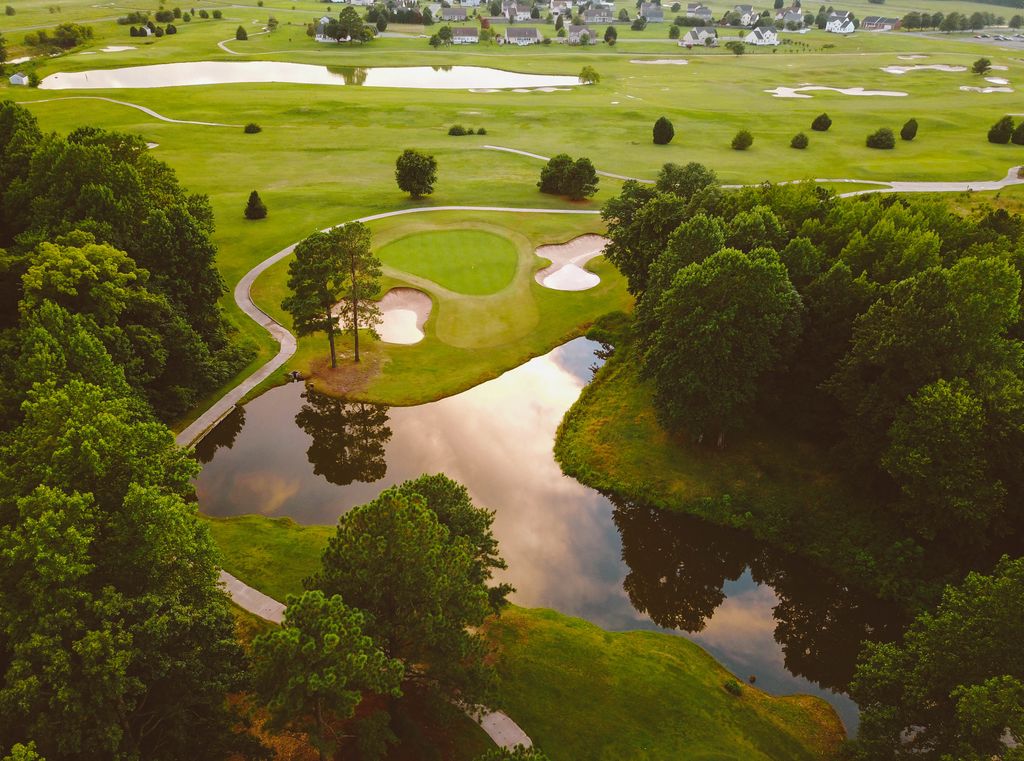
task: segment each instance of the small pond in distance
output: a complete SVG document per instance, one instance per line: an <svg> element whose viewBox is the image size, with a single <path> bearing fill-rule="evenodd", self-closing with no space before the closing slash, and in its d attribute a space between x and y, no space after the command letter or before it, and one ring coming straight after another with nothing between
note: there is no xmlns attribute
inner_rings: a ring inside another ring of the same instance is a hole
<svg viewBox="0 0 1024 761"><path fill-rule="evenodd" d="M549 89L576 86L580 84L578 77L572 76L519 73L490 68L467 66L353 67L338 67L270 61L206 61L149 65L75 72L60 72L45 77L38 88L43 90L145 88L248 83L281 83L348 86L385 87L415 89Z"/></svg>
<svg viewBox="0 0 1024 761"><path fill-rule="evenodd" d="M518 588L511 600L522 606L552 608L614 630L647 629L677 632L699 643L743 680L755 674L758 687L776 694L812 693L830 700L852 732L857 727L857 708L843 693L863 638L891 639L902 625L895 611L841 585L815 567L766 546L742 532L718 527L691 517L632 504L618 504L562 474L551 452L557 424L591 377L599 344L580 338L499 377L456 396L416 407L394 408L331 399L295 383L273 389L225 419L196 449L205 466L197 481L201 510L216 517L250 513L291 517L301 523L333 524L347 509L373 499L383 488L426 473L444 472L467 486L476 503L496 510L494 530L510 569L501 577Z"/></svg>

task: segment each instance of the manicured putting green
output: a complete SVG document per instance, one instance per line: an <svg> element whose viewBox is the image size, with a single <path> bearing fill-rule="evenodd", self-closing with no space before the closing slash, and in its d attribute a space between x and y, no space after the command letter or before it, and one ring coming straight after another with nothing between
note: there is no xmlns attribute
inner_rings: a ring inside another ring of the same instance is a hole
<svg viewBox="0 0 1024 761"><path fill-rule="evenodd" d="M511 284L517 270L518 254L512 242L496 234L475 230L444 230L417 233L400 238L380 248L377 254L383 263L410 274L426 278L452 291L468 295L487 295L496 293Z"/></svg>

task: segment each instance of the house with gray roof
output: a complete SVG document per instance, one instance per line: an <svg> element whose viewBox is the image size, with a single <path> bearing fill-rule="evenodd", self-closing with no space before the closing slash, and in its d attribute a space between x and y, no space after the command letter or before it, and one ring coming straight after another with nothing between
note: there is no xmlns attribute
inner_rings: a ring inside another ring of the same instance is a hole
<svg viewBox="0 0 1024 761"><path fill-rule="evenodd" d="M534 44L539 44L541 41L541 36L536 27L513 27L511 26L506 28L504 36L504 43L522 46Z"/></svg>
<svg viewBox="0 0 1024 761"><path fill-rule="evenodd" d="M649 22L664 22L664 11L662 6L652 3L642 3L639 14Z"/></svg>
<svg viewBox="0 0 1024 761"><path fill-rule="evenodd" d="M442 8L441 11L441 19L448 22L457 21L466 21L467 17L467 9L463 7Z"/></svg>

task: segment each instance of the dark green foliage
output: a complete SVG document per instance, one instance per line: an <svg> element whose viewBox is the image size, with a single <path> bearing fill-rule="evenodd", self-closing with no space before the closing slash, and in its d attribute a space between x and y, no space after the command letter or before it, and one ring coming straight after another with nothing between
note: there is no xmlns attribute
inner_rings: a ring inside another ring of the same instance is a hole
<svg viewBox="0 0 1024 761"><path fill-rule="evenodd" d="M608 26L604 34L603 38L606 43L610 45L614 45L617 40L617 31L614 26Z"/></svg>
<svg viewBox="0 0 1024 761"><path fill-rule="evenodd" d="M866 144L868 148L883 149L891 149L895 147L895 137L891 129L887 128L881 128L866 137Z"/></svg>
<svg viewBox="0 0 1024 761"><path fill-rule="evenodd" d="M365 630L388 656L406 663L406 683L448 695L459 694L461 700L472 703L487 700L494 678L492 668L484 664L485 642L477 629L492 610L486 586L480 580L479 545L468 537L454 534L430 507L426 498L404 487L385 490L376 500L345 513L323 554L321 570L306 582L307 589L320 589L327 595L340 594L345 602L367 613Z"/></svg>
<svg viewBox="0 0 1024 761"><path fill-rule="evenodd" d="M901 139L907 141L911 141L916 137L918 129L918 123L916 119L912 118L905 123L901 129L900 134Z"/></svg>
<svg viewBox="0 0 1024 761"><path fill-rule="evenodd" d="M1024 120L1018 125L1016 126L1011 135L1011 142L1016 145L1024 145Z"/></svg>
<svg viewBox="0 0 1024 761"><path fill-rule="evenodd" d="M988 142L998 144L1008 144L1014 132L1014 122L1012 116L1006 115L999 120L988 130Z"/></svg>
<svg viewBox="0 0 1024 761"><path fill-rule="evenodd" d="M467 134L466 130L463 126L459 125L452 125L448 131L448 135L453 136L463 136Z"/></svg>
<svg viewBox="0 0 1024 761"><path fill-rule="evenodd" d="M665 163L659 172L656 182L657 190L664 193L671 193L688 201L705 188L713 187L719 184L715 172L696 162L691 162L683 166L672 163Z"/></svg>
<svg viewBox="0 0 1024 761"><path fill-rule="evenodd" d="M223 15L222 11L219 9L215 9L211 11L212 17L214 19L220 19L224 16Z"/></svg>
<svg viewBox="0 0 1024 761"><path fill-rule="evenodd" d="M1018 644L1024 639L1024 559L1003 559L990 576L970 573L961 585L947 587L936 610L920 614L899 643L867 645L850 691L862 710L859 735L850 748L850 758L866 761L929 758L963 759L969 761L1015 757L1005 749L1004 738L1009 736L1018 745L1024 737L1024 654Z"/></svg>
<svg viewBox="0 0 1024 761"><path fill-rule="evenodd" d="M253 220L257 220L266 218L268 212L257 191L254 190L250 193L244 213L245 219Z"/></svg>
<svg viewBox="0 0 1024 761"><path fill-rule="evenodd" d="M666 145L671 142L675 134L673 125L665 116L661 116L655 123L653 129L653 143L659 145Z"/></svg>
<svg viewBox="0 0 1024 761"><path fill-rule="evenodd" d="M791 141L790 145L792 148L801 150L806 149L809 143L809 140L805 134L801 132L794 136Z"/></svg>
<svg viewBox="0 0 1024 761"><path fill-rule="evenodd" d="M753 143L753 135L747 130L744 129L737 132L731 142L732 149L737 150L747 150Z"/></svg>
<svg viewBox="0 0 1024 761"><path fill-rule="evenodd" d="M591 196L597 191L598 181L596 170L590 160L584 157L574 160L566 154L559 154L549 160L542 170L538 186L541 192L567 196L573 200L582 200Z"/></svg>
<svg viewBox="0 0 1024 761"><path fill-rule="evenodd" d="M261 133L262 129L259 124L250 122L244 128L244 132L247 134L254 134Z"/></svg>
<svg viewBox="0 0 1024 761"><path fill-rule="evenodd" d="M239 25L236 30L235 35L235 39L239 41L243 41L248 39L247 33L245 29L242 25Z"/></svg>
<svg viewBox="0 0 1024 761"><path fill-rule="evenodd" d="M811 125L812 130L824 132L828 130L832 124L832 120L826 113L822 113L814 119Z"/></svg>
<svg viewBox="0 0 1024 761"><path fill-rule="evenodd" d="M527 748L523 746L517 746L513 749L497 748L493 749L482 755L477 757L474 761L549 761L549 757L540 750L535 747Z"/></svg>
<svg viewBox="0 0 1024 761"><path fill-rule="evenodd" d="M738 697L742 694L742 687L739 682L734 679L728 679L723 685L724 689L731 694Z"/></svg>
<svg viewBox="0 0 1024 761"><path fill-rule="evenodd" d="M976 74L983 75L989 72L992 68L991 61L987 58L982 57L976 60L971 67L971 71Z"/></svg>
<svg viewBox="0 0 1024 761"><path fill-rule="evenodd" d="M399 188L414 198L419 198L431 193L437 177L437 162L434 157L412 149L407 149L397 158L395 177Z"/></svg>

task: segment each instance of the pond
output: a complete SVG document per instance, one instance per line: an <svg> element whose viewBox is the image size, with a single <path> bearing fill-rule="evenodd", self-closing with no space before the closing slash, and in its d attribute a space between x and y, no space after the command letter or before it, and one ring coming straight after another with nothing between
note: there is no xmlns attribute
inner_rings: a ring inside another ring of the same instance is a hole
<svg viewBox="0 0 1024 761"><path fill-rule="evenodd" d="M509 568L502 579L518 589L511 599L520 606L552 608L614 630L648 629L677 632L699 643L742 680L755 675L759 687L775 694L812 693L829 699L852 732L857 727L857 707L841 692L851 675L861 638L894 639L902 625L895 611L840 584L809 564L771 549L742 532L714 526L691 517L632 504L618 504L562 474L551 452L557 424L591 377L600 344L578 338L499 377L456 396L416 407L390 408L329 398L295 383L273 389L225 419L196 449L206 464L197 481L201 510L219 516L253 513L291 517L300 522L332 524L351 507L373 499L384 487L427 473L443 472L467 486L477 504L496 510L494 529Z"/></svg>
<svg viewBox="0 0 1024 761"><path fill-rule="evenodd" d="M150 65L74 72L61 72L44 77L39 87L46 90L146 88L247 83L281 83L421 89L482 89L547 90L579 85L579 79L575 76L528 74L474 66L338 67L268 61L207 61Z"/></svg>

